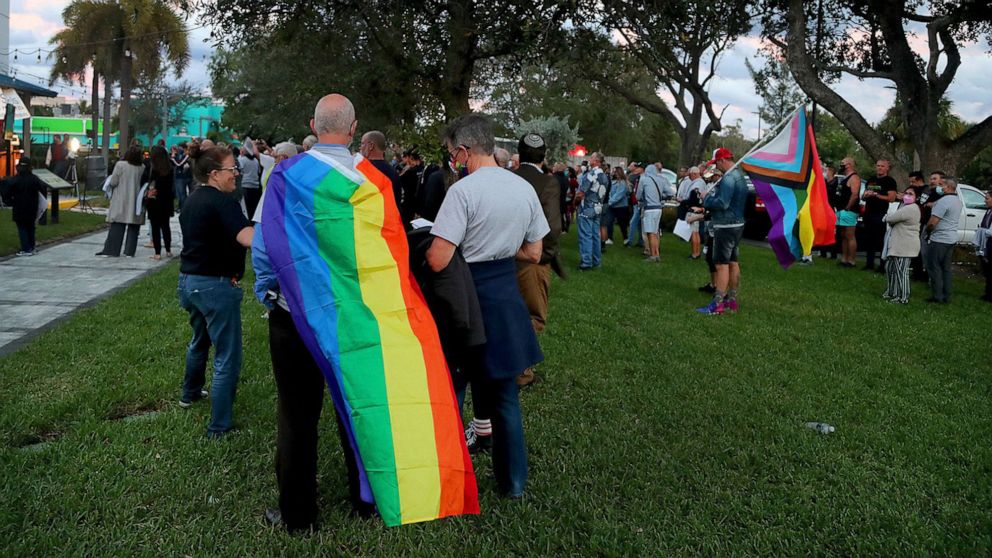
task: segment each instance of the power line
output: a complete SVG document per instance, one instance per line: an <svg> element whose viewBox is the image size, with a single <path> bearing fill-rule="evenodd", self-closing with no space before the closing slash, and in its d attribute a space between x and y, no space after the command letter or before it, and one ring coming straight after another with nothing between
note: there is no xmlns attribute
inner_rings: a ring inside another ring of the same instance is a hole
<svg viewBox="0 0 992 558"><path fill-rule="evenodd" d="M127 40L153 36L158 36L172 34L168 31L161 31L149 33L126 36L105 40L80 43L76 43L69 45L61 45L55 48L48 48L39 46L25 47L21 47L6 51L0 51L0 55L21 54L29 55L45 53L48 54L55 52L59 48L76 48L88 46L117 43ZM210 26L207 24L201 24L201 25L185 29L187 34L193 31Z"/></svg>

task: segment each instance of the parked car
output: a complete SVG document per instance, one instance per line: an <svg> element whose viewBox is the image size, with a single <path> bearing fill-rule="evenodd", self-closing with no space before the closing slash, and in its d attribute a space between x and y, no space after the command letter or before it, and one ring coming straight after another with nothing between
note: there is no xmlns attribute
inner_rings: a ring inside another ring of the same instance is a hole
<svg viewBox="0 0 992 558"><path fill-rule="evenodd" d="M959 221L958 236L958 243L966 244L971 242L985 212L984 192L976 187L965 184L958 184L958 193L962 202L962 213ZM749 192L745 212L745 227L744 236L762 240L766 238L771 226L770 218L763 201L757 193L748 179ZM860 237L863 228L863 218L859 214L857 231L859 245L864 244ZM899 202L892 202L889 208L890 213L898 208ZM863 196L866 183L863 179L859 195ZM864 201L862 201L859 213L864 214Z"/></svg>

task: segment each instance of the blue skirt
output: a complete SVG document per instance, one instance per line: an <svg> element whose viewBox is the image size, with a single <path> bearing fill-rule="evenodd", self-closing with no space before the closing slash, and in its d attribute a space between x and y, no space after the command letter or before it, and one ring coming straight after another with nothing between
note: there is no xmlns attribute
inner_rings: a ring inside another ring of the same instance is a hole
<svg viewBox="0 0 992 558"><path fill-rule="evenodd" d="M487 341L483 349L483 372L486 377L492 379L506 379L515 377L529 367L542 361L544 357L531 323L530 316L519 290L516 275L516 266L513 258L492 261L472 263L469 266L479 300Z"/></svg>

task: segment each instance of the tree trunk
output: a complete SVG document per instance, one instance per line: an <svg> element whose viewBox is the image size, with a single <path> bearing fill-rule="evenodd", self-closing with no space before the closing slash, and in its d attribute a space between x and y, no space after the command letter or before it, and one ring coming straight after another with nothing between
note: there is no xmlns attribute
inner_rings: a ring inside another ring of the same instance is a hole
<svg viewBox="0 0 992 558"><path fill-rule="evenodd" d="M92 134L91 139L91 147L90 151L91 155L95 155L97 151L99 128L99 75L94 66L93 71L91 91L91 130Z"/></svg>
<svg viewBox="0 0 992 558"><path fill-rule="evenodd" d="M112 81L106 74L103 77L104 88L103 111L103 124L101 146L101 154L104 160L104 166L109 169L110 133L112 119L111 114L112 92Z"/></svg>
<svg viewBox="0 0 992 558"><path fill-rule="evenodd" d="M129 124L130 102L132 83L132 59L128 56L124 56L121 65L121 77L120 81L121 93L120 105L118 114L119 120L119 148L120 156L124 155L130 146Z"/></svg>

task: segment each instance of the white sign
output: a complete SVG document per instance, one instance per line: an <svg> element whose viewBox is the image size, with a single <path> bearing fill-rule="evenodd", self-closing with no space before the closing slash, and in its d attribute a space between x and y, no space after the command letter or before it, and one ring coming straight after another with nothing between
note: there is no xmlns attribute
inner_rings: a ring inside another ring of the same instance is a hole
<svg viewBox="0 0 992 558"><path fill-rule="evenodd" d="M12 103L15 107L15 119L23 119L30 118L31 115L27 107L13 88L3 88L0 91L0 119L5 113L7 103Z"/></svg>

